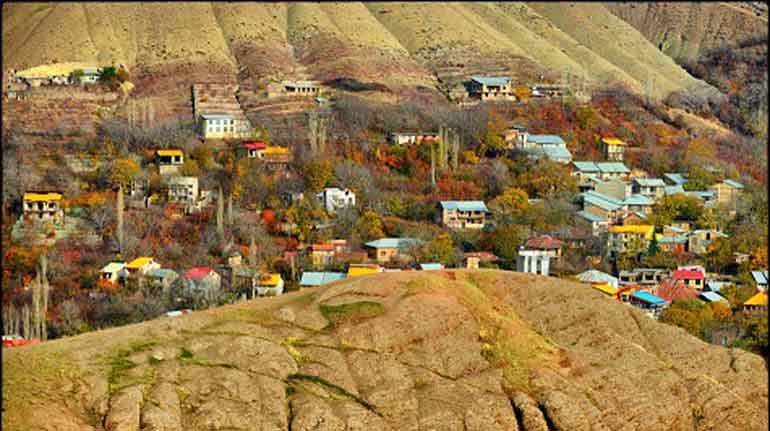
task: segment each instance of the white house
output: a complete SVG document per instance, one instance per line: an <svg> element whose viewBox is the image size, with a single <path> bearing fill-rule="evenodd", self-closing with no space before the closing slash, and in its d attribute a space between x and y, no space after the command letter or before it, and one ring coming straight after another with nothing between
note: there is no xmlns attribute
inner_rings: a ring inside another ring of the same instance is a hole
<svg viewBox="0 0 770 431"><path fill-rule="evenodd" d="M339 209L350 207L354 207L356 203L355 195L351 190L332 187L334 188L327 188L323 191L316 194L316 197L326 210L327 212L332 213Z"/></svg>
<svg viewBox="0 0 770 431"><path fill-rule="evenodd" d="M110 262L100 270L100 278L115 283L126 273L125 268L126 264L122 262Z"/></svg>
<svg viewBox="0 0 770 431"><path fill-rule="evenodd" d="M281 295L284 290L284 281L279 273L270 273L268 274L264 274L259 278L259 283L256 287L256 294L259 296L270 296Z"/></svg>
<svg viewBox="0 0 770 431"><path fill-rule="evenodd" d="M551 254L548 250L530 249L526 249L522 246L517 254L517 272L525 272L547 276L549 275L549 267Z"/></svg>
<svg viewBox="0 0 770 431"><path fill-rule="evenodd" d="M174 176L169 178L167 182L168 194L168 202L178 202L190 205L194 205L198 197L199 192L198 177L180 176Z"/></svg>

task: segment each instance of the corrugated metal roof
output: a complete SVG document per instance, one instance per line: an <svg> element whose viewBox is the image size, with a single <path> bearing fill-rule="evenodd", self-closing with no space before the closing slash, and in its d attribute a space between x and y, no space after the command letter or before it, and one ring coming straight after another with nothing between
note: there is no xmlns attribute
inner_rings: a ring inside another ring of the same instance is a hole
<svg viewBox="0 0 770 431"><path fill-rule="evenodd" d="M414 238L382 238L373 241L367 242L365 245L369 247L376 248L406 248L418 245L421 241Z"/></svg>
<svg viewBox="0 0 770 431"><path fill-rule="evenodd" d="M183 151L179 149L160 149L155 152L159 156L181 156L183 155Z"/></svg>
<svg viewBox="0 0 770 431"><path fill-rule="evenodd" d="M450 210L455 209L461 211L479 211L488 212L488 209L483 201L441 201L442 208Z"/></svg>
<svg viewBox="0 0 770 431"><path fill-rule="evenodd" d="M138 257L127 264L126 267L130 269L137 269L153 261L153 257Z"/></svg>
<svg viewBox="0 0 770 431"><path fill-rule="evenodd" d="M751 274L757 284L764 284L766 285L768 281L768 271L751 271Z"/></svg>
<svg viewBox="0 0 770 431"><path fill-rule="evenodd" d="M592 287L606 294L613 296L617 294L619 290L619 289L607 283L592 283Z"/></svg>
<svg viewBox="0 0 770 431"><path fill-rule="evenodd" d="M570 151L564 146L549 146L551 145L540 148L540 150L550 159L556 161L569 161L572 159L572 155Z"/></svg>
<svg viewBox="0 0 770 431"><path fill-rule="evenodd" d="M201 114L201 117L206 120L213 119L232 119L235 117L231 114L227 114L223 113L220 114L216 113L212 113L208 114Z"/></svg>
<svg viewBox="0 0 770 431"><path fill-rule="evenodd" d="M625 146L625 142L617 138L602 138L602 142L603 142L610 145L614 145Z"/></svg>
<svg viewBox="0 0 770 431"><path fill-rule="evenodd" d="M665 183L662 179L656 178L635 178L633 181L642 186L649 187L665 187Z"/></svg>
<svg viewBox="0 0 770 431"><path fill-rule="evenodd" d="M706 290L714 292L720 292L726 283L724 282L711 280L706 282Z"/></svg>
<svg viewBox="0 0 770 431"><path fill-rule="evenodd" d="M679 173L666 173L665 172L664 177L669 180L675 184L679 185L683 185L687 183L688 181L684 176L683 174Z"/></svg>
<svg viewBox="0 0 770 431"><path fill-rule="evenodd" d="M757 305L761 306L762 305L766 306L768 303L768 296L766 292L760 292L753 296L745 302L744 301L744 305Z"/></svg>
<svg viewBox="0 0 770 431"><path fill-rule="evenodd" d="M62 195L59 193L25 193L23 197L24 202L25 201L37 202L52 201L62 200Z"/></svg>
<svg viewBox="0 0 770 431"><path fill-rule="evenodd" d="M635 291L631 296L642 301L654 304L661 305L665 305L670 303L663 299L649 293L642 291Z"/></svg>
<svg viewBox="0 0 770 431"><path fill-rule="evenodd" d="M688 238L683 236L675 236L671 237L665 236L659 240L659 243L664 244L671 244L686 243L688 242Z"/></svg>
<svg viewBox="0 0 770 431"><path fill-rule="evenodd" d="M572 163L575 168L579 171L583 173L595 172L599 172L598 168L594 162L586 161L573 161Z"/></svg>
<svg viewBox="0 0 770 431"><path fill-rule="evenodd" d="M727 185L734 188L738 189L742 189L744 188L743 184L740 183L736 181L728 179L725 179L723 182Z"/></svg>
<svg viewBox="0 0 770 431"><path fill-rule="evenodd" d="M560 136L556 135L547 135L531 134L527 136L527 141L539 145L567 146L566 144Z"/></svg>
<svg viewBox="0 0 770 431"><path fill-rule="evenodd" d="M618 284L618 279L612 275L596 270L589 270L584 272L577 275L578 280L585 283L609 283L615 286Z"/></svg>
<svg viewBox="0 0 770 431"><path fill-rule="evenodd" d="M683 188L683 186L678 184L679 185L667 186L664 187L664 191L666 195L671 195L679 193L685 193L685 191Z"/></svg>
<svg viewBox="0 0 770 431"><path fill-rule="evenodd" d="M444 269L444 266L440 263L421 263L420 265L420 269L423 270L439 270Z"/></svg>
<svg viewBox="0 0 770 431"><path fill-rule="evenodd" d="M705 291L700 293L700 296L704 299L709 302L727 302L727 300L716 292L709 291Z"/></svg>
<svg viewBox="0 0 770 431"><path fill-rule="evenodd" d="M147 272L147 276L155 278L164 278L176 275L178 275L176 272L170 269L166 268L157 268L151 270Z"/></svg>
<svg viewBox="0 0 770 431"><path fill-rule="evenodd" d="M623 163L619 162L599 162L595 164L601 173L629 173L630 171Z"/></svg>
<svg viewBox="0 0 770 431"><path fill-rule="evenodd" d="M477 76L473 76L471 79L474 81L479 83L483 85L494 86L499 86L506 85L510 83L511 79L507 77L493 77Z"/></svg>
<svg viewBox="0 0 770 431"><path fill-rule="evenodd" d="M654 201L650 198L644 195L638 194L634 194L627 197L623 202L624 205L653 205Z"/></svg>
<svg viewBox="0 0 770 431"><path fill-rule="evenodd" d="M345 278L347 276L343 273L335 272L304 272L301 277L300 284L302 286L317 286L329 283Z"/></svg>
<svg viewBox="0 0 770 431"><path fill-rule="evenodd" d="M581 211L577 213L578 216L583 218L590 222L606 222L607 220L602 218L595 214L584 211Z"/></svg>
<svg viewBox="0 0 770 431"><path fill-rule="evenodd" d="M592 205L597 206L605 210L612 211L619 209L623 206L623 203L603 194L593 191L583 193L584 204L586 202Z"/></svg>

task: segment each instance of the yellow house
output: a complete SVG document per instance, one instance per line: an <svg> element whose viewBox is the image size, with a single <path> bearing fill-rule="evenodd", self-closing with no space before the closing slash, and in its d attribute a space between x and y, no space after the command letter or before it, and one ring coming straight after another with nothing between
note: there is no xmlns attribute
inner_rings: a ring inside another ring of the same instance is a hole
<svg viewBox="0 0 770 431"><path fill-rule="evenodd" d="M155 161L159 168L159 172L161 176L178 174L180 169L184 162L184 155L182 150L178 149L160 149L156 151Z"/></svg>
<svg viewBox="0 0 770 431"><path fill-rule="evenodd" d="M766 292L759 292L746 301L743 305L744 312L751 313L755 313L760 312L762 313L766 312L768 303L768 296Z"/></svg>
<svg viewBox="0 0 770 431"><path fill-rule="evenodd" d="M624 161L624 154L626 146L625 142L619 139L615 138L602 138L601 143L602 151L606 160L611 161Z"/></svg>
<svg viewBox="0 0 770 431"><path fill-rule="evenodd" d="M260 276L259 283L256 289L256 294L259 296L268 296L281 295L284 291L284 281L279 273L267 273Z"/></svg>
<svg viewBox="0 0 770 431"><path fill-rule="evenodd" d="M378 265L374 264L351 264L348 269L347 277L354 277L361 276L383 272L383 268Z"/></svg>
<svg viewBox="0 0 770 431"><path fill-rule="evenodd" d="M152 257L139 257L126 264L125 268L128 270L131 275L137 274L141 275L145 274L152 269L158 269L161 267L160 264L156 263Z"/></svg>
<svg viewBox="0 0 770 431"><path fill-rule="evenodd" d="M35 222L51 222L55 224L62 224L64 220L64 214L61 204L62 198L62 194L54 192L40 193L30 192L23 195L23 219Z"/></svg>
<svg viewBox="0 0 770 431"><path fill-rule="evenodd" d="M634 241L641 247L647 247L650 241L655 237L654 232L655 227L651 225L622 225L620 226L611 226L608 230L609 234L608 241L608 249L611 254L625 252Z"/></svg>

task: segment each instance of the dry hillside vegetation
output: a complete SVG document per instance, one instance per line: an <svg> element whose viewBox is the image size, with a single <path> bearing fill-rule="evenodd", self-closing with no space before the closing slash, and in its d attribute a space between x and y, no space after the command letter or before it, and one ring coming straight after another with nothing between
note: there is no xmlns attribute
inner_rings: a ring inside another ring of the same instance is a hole
<svg viewBox="0 0 770 431"><path fill-rule="evenodd" d="M160 3L66 4L34 3L3 5L3 66L22 69L42 64L72 61L125 64L153 71L183 63L216 66L239 78L245 90L261 87L269 78L314 78L323 80L346 77L393 86L436 86L436 77L450 81L476 73L504 73L521 80L536 80L542 73L557 78L568 72L592 84L620 80L640 91L648 78L656 80L655 92L662 97L672 90L709 88L706 84L691 77L633 28L599 3L447 3L276 3L260 4L238 3Z"/></svg>
<svg viewBox="0 0 770 431"><path fill-rule="evenodd" d="M604 4L607 9L636 28L649 40L667 54L680 61L693 61L710 50L724 45L733 46L746 40L767 38L768 30L768 21L766 3L763 10L741 2L652 2L644 3L622 2L609 2Z"/></svg>
<svg viewBox="0 0 770 431"><path fill-rule="evenodd" d="M276 430L459 430L708 430L766 430L768 401L767 372L761 357L745 352L709 345L686 334L683 330L657 323L632 308L617 303L586 286L565 281L499 271L452 271L379 274L341 281L327 287L113 329L3 352L3 429L112 430L253 429Z"/></svg>

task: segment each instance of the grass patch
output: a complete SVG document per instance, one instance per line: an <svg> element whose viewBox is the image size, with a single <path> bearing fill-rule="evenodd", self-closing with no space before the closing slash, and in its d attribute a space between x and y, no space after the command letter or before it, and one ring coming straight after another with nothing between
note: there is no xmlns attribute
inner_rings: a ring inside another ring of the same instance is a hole
<svg viewBox="0 0 770 431"><path fill-rule="evenodd" d="M192 352L185 348L182 348L180 353L179 358L183 365L192 365L206 367L219 367L231 369L237 369L236 365L228 363L223 363L213 362L206 359L200 358L196 358Z"/></svg>
<svg viewBox="0 0 770 431"><path fill-rule="evenodd" d="M382 415L369 403L356 395L349 392L343 388L318 376L308 375L299 373L295 373L287 376L287 384L291 385L292 383L299 382L309 382L320 386L330 393L338 399L345 399L353 401L359 404L368 410L382 417Z"/></svg>
<svg viewBox="0 0 770 431"><path fill-rule="evenodd" d="M131 344L127 347L118 349L114 355L108 358L107 364L109 368L108 377L108 383L109 393L112 394L126 387L145 382L153 377L146 374L141 377L131 377L127 375L127 372L139 365L128 358L131 355L148 350L157 344L154 340L147 342L136 342Z"/></svg>
<svg viewBox="0 0 770 431"><path fill-rule="evenodd" d="M385 313L385 307L380 302L367 301L356 302L338 305L319 305L320 311L332 327L342 323L349 323L363 320L379 316Z"/></svg>

